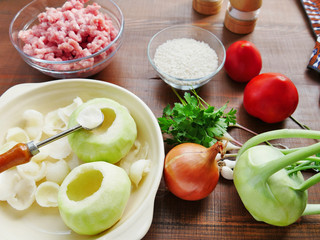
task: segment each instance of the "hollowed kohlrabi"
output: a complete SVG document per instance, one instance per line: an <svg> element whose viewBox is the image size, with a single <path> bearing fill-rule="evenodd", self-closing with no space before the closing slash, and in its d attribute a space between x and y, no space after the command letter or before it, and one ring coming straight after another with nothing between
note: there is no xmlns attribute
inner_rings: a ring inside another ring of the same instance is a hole
<svg viewBox="0 0 320 240"><path fill-rule="evenodd" d="M131 190L131 182L125 170L115 165L105 162L93 162L80 165L72 170L63 182L59 190L58 197L58 205L61 217L67 226L77 233L87 235L93 235L101 232L111 227L120 219L127 204Z"/></svg>
<svg viewBox="0 0 320 240"><path fill-rule="evenodd" d="M127 109L127 108L113 100L106 98L97 98L90 100L78 107L72 114L69 121L69 128L77 124L77 118L80 112L90 105L101 110L104 115L104 120L101 126L92 130L81 129L73 133L68 136L69 142L74 153L82 160L86 162L101 161L105 161L111 163L116 163L129 152L137 136L137 128L134 120Z"/></svg>

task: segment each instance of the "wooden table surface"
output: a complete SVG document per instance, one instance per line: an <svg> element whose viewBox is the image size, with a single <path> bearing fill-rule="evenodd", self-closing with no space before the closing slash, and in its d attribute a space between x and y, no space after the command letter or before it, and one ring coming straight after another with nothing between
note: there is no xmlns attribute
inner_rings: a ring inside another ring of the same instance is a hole
<svg viewBox="0 0 320 240"><path fill-rule="evenodd" d="M106 69L90 78L113 83L128 89L142 99L152 110L156 117L160 117L163 109L168 103L172 104L178 100L170 89L156 74L149 63L146 54L148 41L158 31L166 27L178 24L193 24L211 31L222 41L226 48L232 43L239 39L252 41L261 52L263 63L262 72L279 72L288 76L296 84L300 98L299 104L293 116L313 129L320 130L319 91L319 74L307 69L307 64L315 43L315 39L308 23L307 18L299 0L267 0L263 3L257 24L253 33L245 35L238 35L230 32L223 26L224 16L228 0L224 1L221 11L217 15L205 16L196 13L192 8L192 0L116 0L123 12L125 19L125 35L123 45L113 61ZM213 193L203 201L189 202L178 199L168 192L162 179L155 201L154 217L150 229L144 239L301 239L320 239L320 216L310 216L302 217L298 222L287 227L276 227L255 221L243 206L233 185L232 181L221 179ZM0 0L0 95L12 86L22 83L33 83L49 81L53 79L29 67L20 57L10 42L8 35L9 25L14 16L30 0ZM246 84L234 83L223 70L212 81L200 89L199 95L212 105L219 107L229 100L229 106L238 109L237 118L239 123L259 133L269 130L284 128L299 128L290 118L279 124L266 124L248 115L243 108L242 103L243 90ZM309 203L320 203L320 186L315 186L309 190ZM252 136L245 132L232 129L231 134L242 143ZM287 140L286 145L293 146L300 144L300 140Z"/></svg>

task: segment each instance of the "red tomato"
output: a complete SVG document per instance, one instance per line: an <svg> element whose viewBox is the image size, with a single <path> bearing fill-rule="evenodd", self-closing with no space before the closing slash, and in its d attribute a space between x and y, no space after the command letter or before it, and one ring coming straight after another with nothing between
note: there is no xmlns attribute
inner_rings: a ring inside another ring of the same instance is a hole
<svg viewBox="0 0 320 240"><path fill-rule="evenodd" d="M226 58L224 66L225 70L230 77L234 80L238 82L247 82L260 73L262 66L262 61L261 56L259 51L254 44L248 41L241 41L243 40L232 43L226 52Z"/></svg>
<svg viewBox="0 0 320 240"><path fill-rule="evenodd" d="M247 85L244 90L243 103L244 107L249 114L260 119L265 122L270 123L274 123L282 121L291 115L295 110L298 104L299 99L298 92L293 82L289 78L282 74L278 73L265 73L257 76L252 79Z"/></svg>

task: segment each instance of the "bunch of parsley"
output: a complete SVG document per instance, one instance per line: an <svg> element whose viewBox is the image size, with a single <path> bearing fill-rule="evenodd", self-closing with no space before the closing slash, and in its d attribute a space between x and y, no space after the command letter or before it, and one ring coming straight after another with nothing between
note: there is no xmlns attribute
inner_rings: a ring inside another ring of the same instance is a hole
<svg viewBox="0 0 320 240"><path fill-rule="evenodd" d="M236 110L232 108L229 112L225 113L227 107L227 103L217 110L212 106L207 103L201 98L197 94L195 90L192 91L193 95L187 92L184 95L184 99L181 98L177 92L173 89L175 93L182 103L175 103L172 109L169 104L164 108L162 117L158 118L158 120L162 133L168 134L168 137L164 139L168 144L173 145L188 142L197 143L207 147L211 146L221 137L226 133L227 129L230 124L236 124Z"/></svg>

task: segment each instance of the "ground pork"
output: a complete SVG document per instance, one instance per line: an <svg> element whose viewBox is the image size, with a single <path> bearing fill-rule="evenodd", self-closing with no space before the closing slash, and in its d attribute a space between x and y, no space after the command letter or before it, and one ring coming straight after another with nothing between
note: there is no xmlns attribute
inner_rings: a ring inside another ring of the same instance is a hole
<svg viewBox="0 0 320 240"><path fill-rule="evenodd" d="M96 3L84 7L84 3L89 0L67 0L63 6L58 8L47 7L45 12L38 14L39 23L26 30L19 31L19 38L24 42L23 51L29 55L40 59L52 61L63 61L76 59L88 56L106 47L109 43L115 39L118 33L109 17L98 10L102 7ZM98 57L86 59L76 63L68 64L62 64L58 66L54 66L54 70L70 70L79 69L92 66L94 62L99 61L113 51L113 47ZM47 65L46 67L52 67Z"/></svg>

